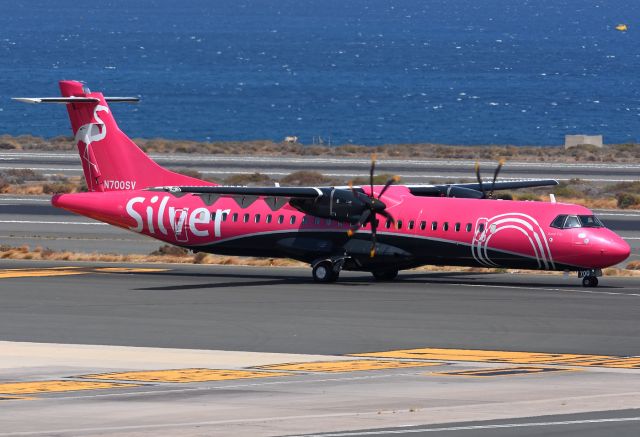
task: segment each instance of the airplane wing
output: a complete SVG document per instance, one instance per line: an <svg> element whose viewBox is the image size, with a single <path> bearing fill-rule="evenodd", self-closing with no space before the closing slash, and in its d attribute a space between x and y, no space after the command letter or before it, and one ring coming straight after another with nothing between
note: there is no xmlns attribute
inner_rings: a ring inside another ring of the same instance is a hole
<svg viewBox="0 0 640 437"><path fill-rule="evenodd" d="M323 191L319 188L313 187L280 187L276 186L268 187L223 186L171 186L169 187L160 187L152 189L176 193L213 194L236 196L240 195L257 196L280 197L301 198L317 198L324 195Z"/></svg>
<svg viewBox="0 0 640 437"><path fill-rule="evenodd" d="M440 185L407 185L411 193L416 196L439 197L437 196L451 197L484 198L482 188L486 191L510 190L526 188L531 188L558 185L558 181L551 179L537 179L533 180L496 181L494 185L489 182L484 183L482 187L477 183L444 184Z"/></svg>
<svg viewBox="0 0 640 437"><path fill-rule="evenodd" d="M228 186L169 186L152 188L152 190L179 193L212 194L235 196L243 195L250 196L284 197L306 199L316 199L329 194L335 189L348 191L349 187L281 187L277 186L263 187ZM436 197L483 198L484 194L479 183L462 183L460 184L425 185L405 185L414 196ZM558 181L551 179L497 181L493 187L489 182L484 184L485 191L492 190L508 190L558 185ZM355 191L361 191L359 187L355 187Z"/></svg>

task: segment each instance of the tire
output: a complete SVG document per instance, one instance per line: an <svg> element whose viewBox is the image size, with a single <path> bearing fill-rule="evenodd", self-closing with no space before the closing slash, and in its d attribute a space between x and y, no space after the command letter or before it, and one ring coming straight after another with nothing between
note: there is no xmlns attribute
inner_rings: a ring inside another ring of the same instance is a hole
<svg viewBox="0 0 640 437"><path fill-rule="evenodd" d="M333 269L333 264L329 261L322 261L313 266L312 274L314 281L322 283L328 283L335 282L339 275L335 273Z"/></svg>
<svg viewBox="0 0 640 437"><path fill-rule="evenodd" d="M584 277L582 281L583 287L597 287L599 282L597 277L593 276L586 276L588 277Z"/></svg>
<svg viewBox="0 0 640 437"><path fill-rule="evenodd" d="M398 269L387 269L383 270L378 270L372 271L372 274L377 281L389 281L393 280L397 277L398 273Z"/></svg>

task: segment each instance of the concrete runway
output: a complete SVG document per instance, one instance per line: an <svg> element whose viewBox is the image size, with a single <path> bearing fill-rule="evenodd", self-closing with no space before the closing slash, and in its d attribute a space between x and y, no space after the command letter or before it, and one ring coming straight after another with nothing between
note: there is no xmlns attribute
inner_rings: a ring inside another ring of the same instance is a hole
<svg viewBox="0 0 640 437"><path fill-rule="evenodd" d="M0 435L307 435L375 430L373 435L603 435L635 435L640 417L640 323L640 278L603 278L603 287L593 290L580 287L576 277L496 274L402 274L394 285L373 282L367 274L347 273L339 284L313 284L307 269L177 265L127 265L76 263L50 263L5 260L0 263L0 351L0 424Z"/></svg>
<svg viewBox="0 0 640 437"><path fill-rule="evenodd" d="M167 167L196 170L207 177L223 180L231 174L260 172L277 179L299 170L314 170L331 177L342 178L346 180L355 177L367 177L370 163L369 158L327 157L255 157L238 155L151 154L152 158L162 165ZM537 178L567 180L575 178L598 182L640 181L640 164L594 163L514 162L509 161L502 170L501 178ZM428 183L432 181L444 181L466 179L475 180L474 168L475 160L382 159L378 162L377 169L379 174L388 173L400 175L405 183ZM62 174L68 176L80 176L82 171L77 153L71 152L12 152L0 151L0 170L15 168L28 168L47 174ZM483 161L481 165L485 177L490 177L497 162Z"/></svg>

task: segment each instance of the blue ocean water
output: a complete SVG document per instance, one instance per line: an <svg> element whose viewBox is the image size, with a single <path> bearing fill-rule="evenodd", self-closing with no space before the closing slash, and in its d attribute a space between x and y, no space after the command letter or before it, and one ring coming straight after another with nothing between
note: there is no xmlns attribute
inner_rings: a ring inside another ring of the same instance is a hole
<svg viewBox="0 0 640 437"><path fill-rule="evenodd" d="M113 109L122 128L132 136L209 140L281 139L287 135L297 135L304 144L319 136L334 143L374 144L432 142L455 144L561 144L566 133L603 134L608 143L640 141L640 2L617 0L253 0L109 0L89 3L67 0L0 0L0 133L52 136L71 133L63 107L37 107L10 102L9 96L56 96L58 79L77 79L108 95L140 95L143 101L137 106L121 105ZM618 23L627 23L628 32L614 30Z"/></svg>

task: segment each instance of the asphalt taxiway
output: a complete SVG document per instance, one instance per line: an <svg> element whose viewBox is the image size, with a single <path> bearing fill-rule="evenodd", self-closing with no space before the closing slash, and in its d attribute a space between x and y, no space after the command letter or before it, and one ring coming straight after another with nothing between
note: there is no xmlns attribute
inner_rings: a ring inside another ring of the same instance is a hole
<svg viewBox="0 0 640 437"><path fill-rule="evenodd" d="M209 155L174 153L149 155L157 162L166 167L196 170L207 177L222 180L233 174L258 172L277 179L297 171L304 170L318 171L327 176L345 180L357 177L367 177L370 162L368 158L304 156L258 156L236 155ZM575 178L596 182L609 182L636 181L640 179L640 165L632 163L605 163L591 162L573 163L551 162L527 162L509 161L500 174L505 178L554 178L567 181ZM429 183L433 180L443 181L456 180L463 178L475 179L474 168L475 160L461 159L400 159L386 158L377 164L379 174L388 173L401 175L406 183ZM24 152L0 151L0 170L22 168L32 169L45 174L55 175L76 176L83 174L77 153L73 152ZM497 162L481 161L481 166L489 176L495 167Z"/></svg>
<svg viewBox="0 0 640 437"><path fill-rule="evenodd" d="M314 284L308 269L261 268L222 266L41 262L0 260L0 435L219 435L258 436L295 435L499 435L636 435L640 422L640 278L602 278L600 288L585 290L575 276L468 273L402 273L396 283L376 283L368 274L345 272L337 284ZM149 253L160 245L154 240L52 208L47 197L1 196L0 201L0 244L37 246L86 252ZM631 259L638 259L640 223L635 212L598 211L604 222L628 240L634 251Z"/></svg>
<svg viewBox="0 0 640 437"><path fill-rule="evenodd" d="M405 273L394 283L376 283L368 275L347 272L338 284L314 284L307 269L177 265L133 265L47 262L0 261L0 352L0 411L1 435L307 435L314 432L343 435L531 435L616 433L631 436L637 428L640 404L640 278L603 278L602 287L584 290L575 277L507 274Z"/></svg>

